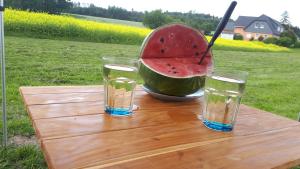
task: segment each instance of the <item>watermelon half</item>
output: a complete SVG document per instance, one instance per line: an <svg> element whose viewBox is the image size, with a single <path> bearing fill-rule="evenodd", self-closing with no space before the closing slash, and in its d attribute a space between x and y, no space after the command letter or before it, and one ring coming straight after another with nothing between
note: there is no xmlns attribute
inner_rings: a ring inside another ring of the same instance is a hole
<svg viewBox="0 0 300 169"><path fill-rule="evenodd" d="M212 68L212 54L210 50L201 65L199 63L201 57L207 48L208 43L204 35L197 30L182 24L171 24L156 29L146 37L143 43L140 54L140 63L139 72L144 81L145 86L154 92L167 95L176 96L184 96L196 92L204 86L206 73Z"/></svg>

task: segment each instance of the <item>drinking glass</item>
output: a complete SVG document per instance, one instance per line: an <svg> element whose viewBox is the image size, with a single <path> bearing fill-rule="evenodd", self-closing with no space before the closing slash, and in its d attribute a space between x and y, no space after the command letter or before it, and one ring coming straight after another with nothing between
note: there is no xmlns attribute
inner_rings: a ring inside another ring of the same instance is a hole
<svg viewBox="0 0 300 169"><path fill-rule="evenodd" d="M244 93L246 82L248 74L249 73L241 71L221 70L217 70L208 74L206 79L204 93L204 102L201 119L204 125L209 128L218 131L232 131L236 120L236 117L239 111L240 102L242 97Z"/></svg>
<svg viewBox="0 0 300 169"><path fill-rule="evenodd" d="M137 60L129 58L119 57L102 57L103 67L104 92L104 106L105 112L111 115L120 116L132 115L133 106L134 90L136 86L137 72Z"/></svg>

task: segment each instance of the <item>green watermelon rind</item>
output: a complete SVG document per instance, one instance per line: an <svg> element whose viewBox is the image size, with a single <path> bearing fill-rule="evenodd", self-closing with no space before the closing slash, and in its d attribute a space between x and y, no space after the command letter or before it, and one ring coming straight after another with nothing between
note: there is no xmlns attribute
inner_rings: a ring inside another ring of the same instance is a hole
<svg viewBox="0 0 300 169"><path fill-rule="evenodd" d="M203 89L205 84L206 75L201 76L197 76L182 78L170 77L163 75L148 67L147 66L147 65L143 63L143 62L140 57L139 68L139 73L142 78L143 78L145 87L146 87L152 91L157 93L162 94L173 96L184 96L195 93L199 90ZM169 25L163 26L151 32L144 40L142 44L140 52L140 56L144 55L143 54L143 51L150 38L157 30L174 25L179 25L177 24L171 24ZM200 33L198 34L204 38L207 43L207 41L206 37L201 34L198 30L194 29L196 31ZM192 29L186 25L180 24L178 24L187 27L190 29ZM213 64L213 59L212 61L211 68ZM212 52L210 51L210 52L212 56Z"/></svg>
<svg viewBox="0 0 300 169"><path fill-rule="evenodd" d="M186 78L176 78L164 76L152 70L143 64L140 64L139 71L140 74L144 81L144 85L152 91L158 93L173 96L185 96L196 92L204 87L205 81L205 76L198 76Z"/></svg>

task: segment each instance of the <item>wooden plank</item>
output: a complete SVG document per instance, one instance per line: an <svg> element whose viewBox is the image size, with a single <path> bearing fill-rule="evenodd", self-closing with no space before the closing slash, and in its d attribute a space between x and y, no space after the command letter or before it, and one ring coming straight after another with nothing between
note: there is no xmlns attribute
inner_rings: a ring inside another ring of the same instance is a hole
<svg viewBox="0 0 300 169"><path fill-rule="evenodd" d="M118 169L137 168L150 169L166 169L164 168L180 169L185 168L190 169L213 168L222 168L237 169L241 168L245 169L262 168L288 168L300 164L300 126L297 126L280 130L276 130L264 133L241 137L235 137L219 142L177 151L170 152L163 154L155 155L147 157L139 157L121 160L115 159L106 164L99 163L99 166L90 167L90 169L95 168Z"/></svg>
<svg viewBox="0 0 300 169"><path fill-rule="evenodd" d="M102 114L104 105L103 101L89 101L85 100L85 102L65 103L59 103L39 105L30 105L26 107L28 107L28 111L32 119L50 118L57 117L61 117L81 115L94 114ZM201 106L201 100L199 99L187 102L166 102L154 99L150 96L144 92L139 92L137 97L135 97L134 104L138 106L138 110L153 110L155 104L155 109L159 110L165 108L173 108L175 107L180 110L186 110L190 111L192 110L195 112L200 112ZM67 95L64 95L59 98L65 102L69 99L65 97ZM47 96L42 99L43 103L47 100Z"/></svg>
<svg viewBox="0 0 300 169"><path fill-rule="evenodd" d="M23 95L28 95L45 94L54 94L73 93L96 93L103 92L103 85L93 85L95 86L89 85L91 86L35 86L27 87L29 86L24 87L20 87L20 90ZM138 91L142 90L142 88L141 86L137 86L136 89Z"/></svg>
<svg viewBox="0 0 300 169"><path fill-rule="evenodd" d="M233 132L237 134L251 134L268 131L271 130L277 130L279 129L297 125L299 124L299 122L283 117L275 115L271 113L266 112L256 109L251 109L250 107L242 105L240 114L237 117L235 128ZM243 113L246 112L248 113Z"/></svg>
<svg viewBox="0 0 300 169"><path fill-rule="evenodd" d="M68 137L80 135L84 135L103 132L109 131L126 129L157 125L165 124L170 123L174 121L166 111L153 112L151 111L145 111L142 113L136 113L131 116L125 117L116 117L105 114L97 114L93 115L77 116L56 118L35 120L34 122L36 129L38 139L48 139L55 138ZM195 120L186 115L187 116L182 115L183 116L182 121ZM197 116L192 116L195 118Z"/></svg>
<svg viewBox="0 0 300 169"><path fill-rule="evenodd" d="M42 91L37 88L37 92L45 92L44 90L53 88L62 93L52 93L49 91L45 94L24 94L23 91L26 93L35 91L35 88L31 87L27 87L31 90L27 91L25 87L21 87L20 90L24 100L26 106L30 107L34 105L38 107L42 108L49 109L47 105L56 104L65 104L72 103L69 105L76 105L77 102L80 105L85 102L103 102L103 95L102 91L97 93L97 92L93 93L85 92L78 92L78 90L86 90L82 87L73 89L72 87L69 87L64 91L62 87L50 87L42 88L41 86ZM145 107L144 105L148 105L148 107L153 106L150 104L159 104L165 106L175 106L184 104L185 105L192 105L201 103L200 99L186 102L167 102L154 99L148 94L142 90L143 89L139 86L136 91L135 104L139 105L143 105L139 107ZM56 105L55 108L60 106ZM64 108L64 106L61 107Z"/></svg>
<svg viewBox="0 0 300 169"><path fill-rule="evenodd" d="M27 95L23 95L23 97L24 101L27 106L36 105L56 104L74 103L87 102L92 102L99 101L103 102L103 92L97 93L87 93L81 92L83 93L72 93L52 94L45 94ZM146 95L148 95L146 92L142 91L137 91L135 95L136 100L138 100ZM148 96L148 101L151 100L152 102L153 98L150 96Z"/></svg>
<svg viewBox="0 0 300 169"><path fill-rule="evenodd" d="M137 111L130 117L114 117L104 114L103 108L99 108L99 110L94 110L95 107L91 107L93 112L102 111L102 114L87 115L81 116L75 116L55 118L37 119L33 122L39 139L43 138L44 139L66 137L103 132L114 130L126 129L149 126L150 125L159 125L169 123L189 122L194 121L201 123L197 116L200 112L200 105L193 107L162 107L158 110L148 109L145 110L141 109ZM246 133L255 133L259 131L271 130L275 128L281 128L287 126L298 124L298 122L289 120L284 118L267 113L258 113L255 111L248 112L243 110L242 108L237 121L235 132ZM77 108L79 110L85 108Z"/></svg>
<svg viewBox="0 0 300 169"><path fill-rule="evenodd" d="M102 114L103 112L103 108L104 104L100 101L95 101L97 102L82 102L76 103L56 104L36 105L34 105L28 106L28 112L32 120L40 119L53 118L61 117L78 116L83 115L98 114Z"/></svg>
<svg viewBox="0 0 300 169"><path fill-rule="evenodd" d="M102 94L98 93L65 93L63 94L46 94L32 95L28 95L24 96L24 101L27 106L31 105L40 104L54 104L58 103L60 104L67 103L86 102L102 101L103 99L103 98Z"/></svg>
<svg viewBox="0 0 300 169"><path fill-rule="evenodd" d="M28 95L45 94L54 94L73 93L96 93L103 92L103 86L101 85L96 86L96 85L94 86L35 86L27 87L29 86L24 87L20 87L20 90L23 95Z"/></svg>
<svg viewBox="0 0 300 169"><path fill-rule="evenodd" d="M253 114L251 118L251 115L240 116L235 131L230 133L215 132L204 127L199 120L193 120L186 122L179 122L165 125L161 125L125 130L101 133L90 135L84 135L75 137L49 140L43 140L43 148L47 153L48 156L53 158L50 163L55 168L65 168L70 165L71 169L74 166L80 167L86 164L99 163L104 164L108 162L111 162L110 159L121 158L126 155L130 157L137 153L141 153L147 151L151 151L157 149L164 149L168 147L184 144L191 144L197 142L202 142L209 143L214 140L222 140L228 137L237 137L271 131L277 130L288 127L296 126L300 124L295 121L281 119L276 116L271 116L268 114L257 115L259 114ZM269 119L269 121L262 120L264 119Z"/></svg>

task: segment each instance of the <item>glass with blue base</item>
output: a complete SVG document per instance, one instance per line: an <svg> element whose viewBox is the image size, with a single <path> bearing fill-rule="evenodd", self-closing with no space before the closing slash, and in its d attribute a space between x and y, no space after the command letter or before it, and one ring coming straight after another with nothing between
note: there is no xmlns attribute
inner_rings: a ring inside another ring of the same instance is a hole
<svg viewBox="0 0 300 169"><path fill-rule="evenodd" d="M204 103L202 109L202 114L200 117L203 123L206 127L217 131L221 131L228 132L233 130L237 115L239 111L240 102L242 97L244 93L246 82L248 74L249 73L241 71L223 70L217 70L208 74L206 79L204 93Z"/></svg>
<svg viewBox="0 0 300 169"><path fill-rule="evenodd" d="M111 115L116 116L128 116L132 114L133 110L133 106L134 90L136 86L137 72L137 60L129 58L119 57L102 57L103 69L104 93L104 108L105 112Z"/></svg>

